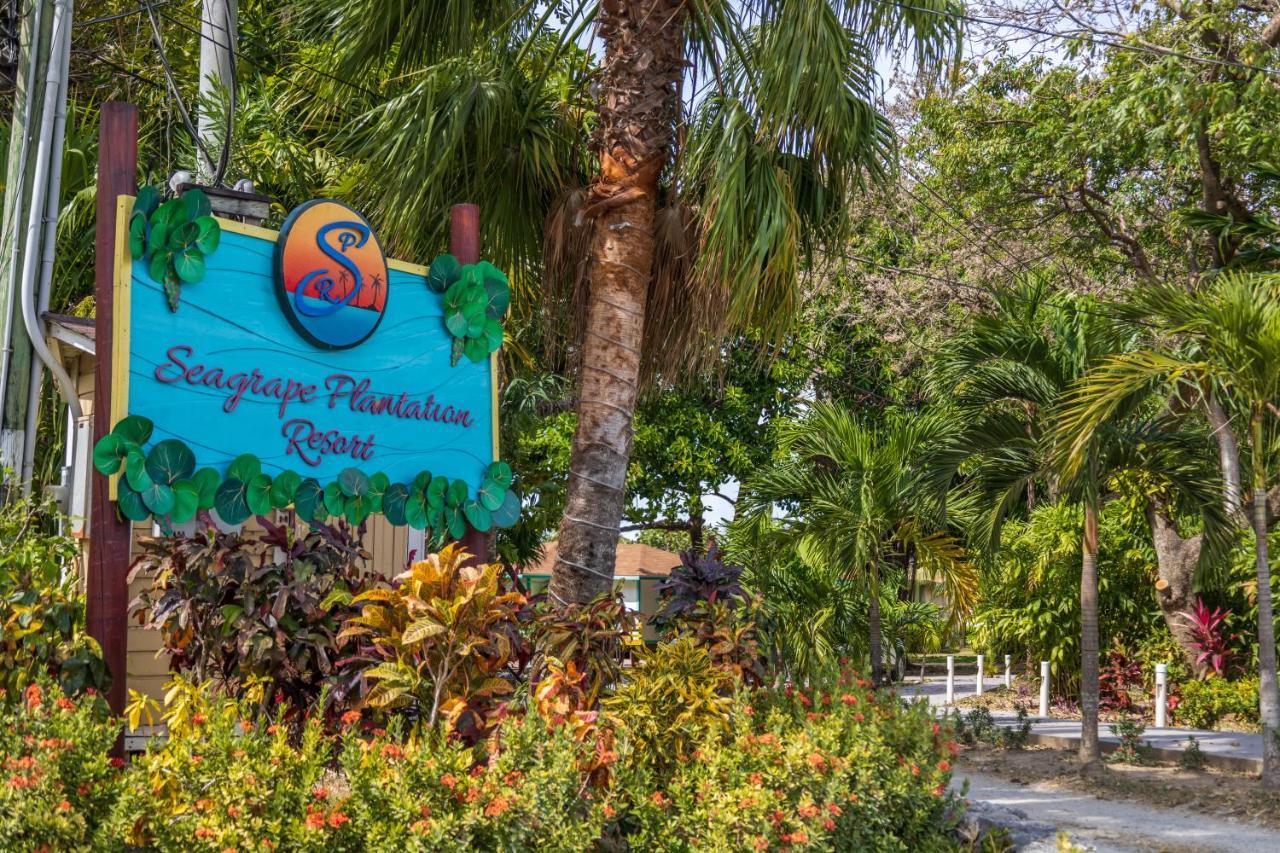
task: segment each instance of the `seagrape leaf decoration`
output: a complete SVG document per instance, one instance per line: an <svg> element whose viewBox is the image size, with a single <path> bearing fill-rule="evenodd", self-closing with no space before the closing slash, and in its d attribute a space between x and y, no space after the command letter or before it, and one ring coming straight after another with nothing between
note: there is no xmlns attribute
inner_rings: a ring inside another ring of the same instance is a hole
<svg viewBox="0 0 1280 853"><path fill-rule="evenodd" d="M427 277L427 285L433 292L443 294L444 322L447 330L453 337L452 362L455 366L464 356L473 363L480 363L503 345L504 337L502 321L510 305L510 284L505 274L488 261L462 265L451 255L441 255L432 262Z"/></svg>
<svg viewBox="0 0 1280 853"><path fill-rule="evenodd" d="M162 285L170 310L175 312L179 308L181 286L200 282L206 275L208 258L220 245L221 227L213 216L209 199L201 189L194 188L177 197L162 202L160 191L148 184L138 190L129 224L129 246L132 258L146 260L149 276Z"/></svg>
<svg viewBox="0 0 1280 853"><path fill-rule="evenodd" d="M235 457L221 474L215 467L198 467L197 455L179 438L165 438L146 448L155 426L145 417L128 416L93 446L93 467L105 476L117 475L117 508L122 516L132 521L155 520L166 533L212 509L225 524L238 525L250 517L292 508L300 522L319 524L334 516L358 527L371 515L381 513L389 523L425 531L433 542L461 538L469 528L481 531L510 527L518 521L521 505L518 495L510 488L514 478L510 466L501 460L488 466L474 492L466 481L420 471L409 483L393 483L385 472L367 473L355 467L343 469L332 482L324 483L291 470L268 474L259 458L250 453Z"/></svg>

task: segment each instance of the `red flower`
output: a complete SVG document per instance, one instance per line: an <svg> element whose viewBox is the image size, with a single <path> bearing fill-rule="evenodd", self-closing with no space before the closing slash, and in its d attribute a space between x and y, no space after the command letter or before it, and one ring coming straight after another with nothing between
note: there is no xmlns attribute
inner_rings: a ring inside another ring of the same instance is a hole
<svg viewBox="0 0 1280 853"><path fill-rule="evenodd" d="M341 721L344 725L349 726L359 722L361 718L361 713L357 710L350 710L342 714Z"/></svg>
<svg viewBox="0 0 1280 853"><path fill-rule="evenodd" d="M195 830L194 834L196 838L201 840L213 837L215 833L211 828L205 827L199 827Z"/></svg>
<svg viewBox="0 0 1280 853"><path fill-rule="evenodd" d="M315 799L323 800L328 798L329 794L327 787L319 786L313 789L312 794Z"/></svg>
<svg viewBox="0 0 1280 853"><path fill-rule="evenodd" d="M411 825L411 830L417 834L424 835L430 831L430 823L426 820L419 820Z"/></svg>
<svg viewBox="0 0 1280 853"><path fill-rule="evenodd" d="M660 790L653 793L650 798L652 803L657 807L665 809L670 802Z"/></svg>
<svg viewBox="0 0 1280 853"><path fill-rule="evenodd" d="M602 812L606 819L612 819L616 814L616 810L610 805L606 803L603 805Z"/></svg>
<svg viewBox="0 0 1280 853"><path fill-rule="evenodd" d="M751 773L748 778L749 782L754 785L761 785L763 781L761 774L757 773Z"/></svg>
<svg viewBox="0 0 1280 853"><path fill-rule="evenodd" d="M807 843L808 839L807 834L803 829L797 830L791 834L790 839L793 843L801 844Z"/></svg>
<svg viewBox="0 0 1280 853"><path fill-rule="evenodd" d="M825 768L826 764L826 760L820 753L815 751L809 755L807 760L812 767L817 770L821 770Z"/></svg>
<svg viewBox="0 0 1280 853"><path fill-rule="evenodd" d="M192 723L197 726L202 726L206 724L207 720L206 716L201 713L197 713L192 716Z"/></svg>
<svg viewBox="0 0 1280 853"><path fill-rule="evenodd" d="M834 816L840 816L842 813L842 811L838 805L833 802L827 804L826 808L829 813Z"/></svg>
<svg viewBox="0 0 1280 853"><path fill-rule="evenodd" d="M936 722L932 724L932 733L936 735L940 730L940 725Z"/></svg>
<svg viewBox="0 0 1280 853"><path fill-rule="evenodd" d="M834 830L836 828L836 824L834 822L831 818L826 818L823 822L823 826L825 830L829 832Z"/></svg>
<svg viewBox="0 0 1280 853"><path fill-rule="evenodd" d="M36 683L32 683L25 689L25 699L28 708L33 710L40 707L42 703L43 696L41 687Z"/></svg>
<svg viewBox="0 0 1280 853"><path fill-rule="evenodd" d="M920 772L920 767L915 763L911 763L911 771L914 776L918 776Z"/></svg>
<svg viewBox="0 0 1280 853"><path fill-rule="evenodd" d="M126 761L124 758L116 756L118 757L112 757L109 761L109 765L114 768L121 768L126 765Z"/></svg>
<svg viewBox="0 0 1280 853"><path fill-rule="evenodd" d="M59 698L56 703L58 708L64 711L73 711L75 706L69 699L64 696Z"/></svg>
<svg viewBox="0 0 1280 853"><path fill-rule="evenodd" d="M279 732L281 727L277 724L272 724L267 727L267 733L273 735Z"/></svg>
<svg viewBox="0 0 1280 853"><path fill-rule="evenodd" d="M852 705L856 704L858 700L856 696L852 694L846 693L841 696L841 702L846 705Z"/></svg>
<svg viewBox="0 0 1280 853"><path fill-rule="evenodd" d="M332 828L336 829L339 828L350 821L350 818L344 813L340 811L335 811L328 817L328 825Z"/></svg>
<svg viewBox="0 0 1280 853"><path fill-rule="evenodd" d="M798 807L797 811L800 816L804 818L811 818L817 816L819 813L819 808L813 804L807 804Z"/></svg>
<svg viewBox="0 0 1280 853"><path fill-rule="evenodd" d="M855 721L859 723L864 722L865 718L863 712L857 712L854 716Z"/></svg>
<svg viewBox="0 0 1280 853"><path fill-rule="evenodd" d="M240 812L239 808L233 805L227 806L227 813L228 817L235 818L239 816Z"/></svg>
<svg viewBox="0 0 1280 853"><path fill-rule="evenodd" d="M325 828L325 817L323 812L308 812L306 819L306 828L314 830L319 830Z"/></svg>
<svg viewBox="0 0 1280 853"><path fill-rule="evenodd" d="M70 802L64 799L59 803L58 807L59 811L64 812L68 812L72 809Z"/></svg>
<svg viewBox="0 0 1280 853"><path fill-rule="evenodd" d="M769 846L768 840L762 836L757 836L753 842L754 849L762 851L767 850Z"/></svg>
<svg viewBox="0 0 1280 853"><path fill-rule="evenodd" d="M448 788L452 789L455 788L458 783L457 777L450 773L446 773L441 776L440 780L441 784Z"/></svg>
<svg viewBox="0 0 1280 853"><path fill-rule="evenodd" d="M505 813L510 807L509 801L504 797L500 795L494 797L486 806L484 810L484 814L489 817L498 817Z"/></svg>
<svg viewBox="0 0 1280 853"><path fill-rule="evenodd" d="M938 769L944 772L950 771L951 767L950 763L945 759L938 762Z"/></svg>
<svg viewBox="0 0 1280 853"><path fill-rule="evenodd" d="M402 758L404 754L402 749L395 744L387 743L381 749L380 754L383 759L392 760L396 760Z"/></svg>

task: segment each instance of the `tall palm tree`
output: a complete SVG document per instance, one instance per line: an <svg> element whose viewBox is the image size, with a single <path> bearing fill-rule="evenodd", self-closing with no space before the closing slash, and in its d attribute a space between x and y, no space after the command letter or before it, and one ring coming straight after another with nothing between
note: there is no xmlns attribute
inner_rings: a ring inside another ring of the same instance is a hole
<svg viewBox="0 0 1280 853"><path fill-rule="evenodd" d="M1193 436L1169 428L1167 420L1144 419L1126 410L1127 418L1105 424L1081 449L1080 464L1063 468L1059 458L1063 401L1086 372L1113 354L1136 346L1136 328L1112 316L1096 300L1067 293L1053 293L1043 281L1030 280L995 295L995 311L975 318L970 326L944 345L932 380L936 393L951 401L953 416L962 424L960 445L969 456L966 467L973 502L989 508L973 532L976 542L993 552L998 547L1001 525L1008 516L1041 501L1071 500L1082 504L1080 605L1081 619L1081 762L1093 766L1101 760L1099 737L1098 525L1106 484L1116 473L1141 470L1151 472L1162 493L1175 493L1211 518L1217 506L1210 474L1197 464L1200 447ZM1165 614L1168 621L1182 627L1175 614Z"/></svg>
<svg viewBox="0 0 1280 853"><path fill-rule="evenodd" d="M838 404L815 402L807 416L783 429L780 459L762 470L745 485L738 511L748 518L772 513L777 506L788 512L781 523L810 561L837 567L848 577L862 582L868 599L868 643L873 681L883 681L881 583L896 557L910 547L921 567L943 580L953 612L963 613L972 605L977 579L960 546L947 530L945 503L955 437L947 420L926 414L892 418L880 425L867 424Z"/></svg>
<svg viewBox="0 0 1280 853"><path fill-rule="evenodd" d="M548 331L579 366L578 424L572 447L567 501L550 592L560 602L584 601L611 587L636 398L645 377L671 377L711 356L730 329L748 327L779 338L798 301L798 269L815 244L839 245L848 228L847 194L888 171L894 154L892 125L877 109L876 57L887 48L909 48L921 70L934 75L958 57L961 7L953 0L924 0L908 5L865 0L615 0L567 3L344 0L322 16L347 73L394 63L408 71L406 92L369 112L362 128L363 157L383 205L408 222L430 222L447 206L440 190L472 193L490 227L484 236L500 260L540 263L529 238L531 227L546 220L544 282L566 304L572 335L554 321ZM592 73L564 73L557 63L590 25L601 49ZM549 33L545 25L553 13L565 16L560 33ZM570 92L558 101L547 90Z"/></svg>
<svg viewBox="0 0 1280 853"><path fill-rule="evenodd" d="M1167 334L1170 345L1111 355L1087 375L1072 397L1062 423L1065 465L1074 470L1086 465L1089 450L1101 428L1129 405L1156 390L1192 399L1210 395L1223 402L1240 426L1225 425L1221 428L1237 430L1238 443L1249 449L1252 489L1248 509L1252 523L1258 590L1259 696L1264 748L1263 782L1280 787L1280 692L1277 687L1276 652L1267 533L1277 500L1269 491L1277 482L1275 419L1280 396L1280 276L1222 273L1197 294L1171 286L1148 287L1133 297L1132 310Z"/></svg>

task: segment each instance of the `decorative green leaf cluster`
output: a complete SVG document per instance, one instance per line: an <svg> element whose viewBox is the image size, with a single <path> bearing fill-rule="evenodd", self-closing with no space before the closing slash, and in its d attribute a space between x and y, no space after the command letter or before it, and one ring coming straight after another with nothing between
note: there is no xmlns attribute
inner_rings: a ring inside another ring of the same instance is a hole
<svg viewBox="0 0 1280 853"><path fill-rule="evenodd" d="M173 439L158 442L147 453L142 449L153 433L153 422L139 416L129 416L117 423L112 432L99 440L94 447L93 462L99 472L108 475L123 471L118 487L117 504L122 515L133 521L143 521L149 517L164 518L174 524L181 524L193 518L198 509L208 509L214 507L215 493L220 477L212 468L196 469L195 455L183 442Z"/></svg>
<svg viewBox="0 0 1280 853"><path fill-rule="evenodd" d="M105 476L123 471L118 490L118 506L123 516L139 522L151 517L168 524L186 523L200 510L215 509L223 522L237 525L249 517L292 506L301 520L318 524L335 515L356 526L373 513L382 513L391 524L429 531L439 538L461 539L469 526L481 532L515 525L521 509L519 497L511 488L513 477L509 464L499 461L492 464L473 498L467 482L420 472L411 484L392 483L384 472L369 475L356 468L347 468L326 485L288 469L273 478L262 471L261 460L249 453L235 458L222 477L212 468L195 469L195 455L180 439L163 440L144 453L143 446L154 432L152 422L142 416L128 416L94 446L94 467Z"/></svg>
<svg viewBox="0 0 1280 853"><path fill-rule="evenodd" d="M444 294L445 325L454 339L452 363L456 365L464 353L472 362L480 362L501 347L504 333L501 321L510 304L510 288L505 274L487 260L462 266L450 253L436 257L430 267L427 282L431 291Z"/></svg>
<svg viewBox="0 0 1280 853"><path fill-rule="evenodd" d="M191 189L182 196L160 203L160 193L150 185L139 188L129 226L131 256L148 260L148 270L153 279L163 284L171 312L178 309L180 284L198 282L205 276L205 258L219 246L221 230L212 214L208 197L200 189Z"/></svg>

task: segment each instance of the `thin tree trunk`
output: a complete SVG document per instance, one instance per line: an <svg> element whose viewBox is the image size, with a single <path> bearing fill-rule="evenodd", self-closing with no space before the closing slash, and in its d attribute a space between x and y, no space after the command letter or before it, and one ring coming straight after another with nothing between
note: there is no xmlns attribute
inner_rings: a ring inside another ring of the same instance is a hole
<svg viewBox="0 0 1280 853"><path fill-rule="evenodd" d="M1098 727L1099 723L1099 656L1097 556L1098 544L1098 509L1096 496L1089 495L1085 502L1084 534L1082 540L1082 562L1080 592L1082 637L1081 642L1081 685L1080 689L1082 728L1079 758L1085 767L1098 764L1101 758Z"/></svg>
<svg viewBox="0 0 1280 853"><path fill-rule="evenodd" d="M1243 489L1239 458L1239 449L1235 433L1230 426L1230 419L1220 402L1211 393L1205 400L1206 412L1218 449L1220 467L1223 479L1223 491L1224 507L1229 517L1244 526L1243 499Z"/></svg>
<svg viewBox="0 0 1280 853"><path fill-rule="evenodd" d="M878 687L882 684L883 675L882 656L882 633L878 583L872 583L869 601L868 620L871 678L872 683Z"/></svg>
<svg viewBox="0 0 1280 853"><path fill-rule="evenodd" d="M1260 716L1263 729L1263 760L1262 783L1270 787L1280 787L1280 692L1277 685L1277 660L1267 534L1267 510L1266 473L1263 461L1262 418L1260 413L1253 416L1252 431L1254 463L1253 486L1253 529L1255 540L1258 609L1259 683Z"/></svg>
<svg viewBox="0 0 1280 853"><path fill-rule="evenodd" d="M597 29L604 46L597 86L597 127L593 144L601 166L582 216L594 220L590 266L590 287L581 362L581 394L577 408L578 422L572 445L566 508L560 527L558 555L549 589L552 598L562 604L585 602L611 589L632 437L632 425L641 366L641 346L654 246L652 227L661 171L671 155L678 104L677 85L683 70L685 0L603 0L597 16Z"/></svg>

